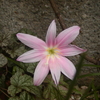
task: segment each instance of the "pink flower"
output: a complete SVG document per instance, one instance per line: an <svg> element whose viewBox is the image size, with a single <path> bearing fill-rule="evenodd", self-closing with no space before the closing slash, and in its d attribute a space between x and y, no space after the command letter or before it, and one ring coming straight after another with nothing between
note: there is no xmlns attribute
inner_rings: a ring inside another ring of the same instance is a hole
<svg viewBox="0 0 100 100"><path fill-rule="evenodd" d="M19 33L17 34L17 38L23 43L29 47L33 49L23 54L17 58L17 61L20 61L26 63L32 63L40 61L37 66L34 73L34 85L40 85L42 83L49 72L49 70L50 70L52 77L56 85L59 83L60 76L61 72L70 79L73 79L76 72L75 66L74 66L72 62L65 57L66 56L73 56L84 52L87 50L84 50L74 45L70 44L77 36L79 33L80 27L78 26L73 26L63 31L56 37L56 24L54 20L53 20L50 25L47 32L46 39L46 43L42 40L34 36L27 34Z"/></svg>

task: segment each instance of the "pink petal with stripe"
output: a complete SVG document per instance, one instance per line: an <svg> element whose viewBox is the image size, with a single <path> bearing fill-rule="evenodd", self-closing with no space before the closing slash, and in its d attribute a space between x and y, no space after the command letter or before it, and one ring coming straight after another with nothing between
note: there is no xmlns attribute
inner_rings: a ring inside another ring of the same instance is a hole
<svg viewBox="0 0 100 100"><path fill-rule="evenodd" d="M46 38L46 42L48 46L53 46L55 42L56 32L56 25L55 20L53 20L50 25L47 32Z"/></svg>
<svg viewBox="0 0 100 100"><path fill-rule="evenodd" d="M17 58L17 61L20 61L26 63L31 63L36 62L42 60L45 56L43 53L45 52L38 50L31 50L23 54Z"/></svg>
<svg viewBox="0 0 100 100"><path fill-rule="evenodd" d="M34 36L27 34L22 33L18 33L17 36L18 39L24 44L30 47L31 48L40 49L44 49L46 47L46 43L42 40Z"/></svg>
<svg viewBox="0 0 100 100"><path fill-rule="evenodd" d="M64 47L71 43L77 36L79 33L80 27L78 26L74 26L72 27L71 27L63 31L57 36L56 41L57 45L60 47Z"/></svg>
<svg viewBox="0 0 100 100"><path fill-rule="evenodd" d="M76 71L75 67L71 61L64 57L60 56L59 59L60 57L59 62L60 66L61 64L61 72L70 79L72 80L73 79L76 72Z"/></svg>
<svg viewBox="0 0 100 100"><path fill-rule="evenodd" d="M49 72L49 68L47 64L46 63L46 58L45 58L41 60L37 66L34 73L34 81L33 79L34 85L36 85L37 86L41 84L44 80Z"/></svg>
<svg viewBox="0 0 100 100"><path fill-rule="evenodd" d="M60 67L57 59L55 57L54 59L50 58L49 62L49 66L52 77L56 85L59 84L60 76L61 72L60 74Z"/></svg>
<svg viewBox="0 0 100 100"><path fill-rule="evenodd" d="M86 52L86 50L78 47L74 45L69 45L65 47L60 49L60 54L63 56L72 56L80 54L84 52Z"/></svg>

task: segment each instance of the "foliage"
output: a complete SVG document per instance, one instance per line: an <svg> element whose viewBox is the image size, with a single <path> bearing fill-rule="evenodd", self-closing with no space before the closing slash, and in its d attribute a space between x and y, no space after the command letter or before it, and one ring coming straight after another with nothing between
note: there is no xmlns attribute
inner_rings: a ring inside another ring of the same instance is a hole
<svg viewBox="0 0 100 100"><path fill-rule="evenodd" d="M79 97L80 99L81 100L91 100L94 98L95 100L99 100L100 99L99 97L100 87L97 87L94 82L94 79L91 83L90 81L90 85L84 89L83 89L76 84L76 83L78 79L90 76L99 76L100 74L99 72L95 73L90 73L82 75L79 75L80 71L81 71L81 67L88 66L98 68L100 67L100 65L84 64L82 63L84 59L85 58L81 58L78 65L76 66L77 70L76 76L75 77L73 81L68 80L66 81L65 77L62 75L58 86L55 86L53 80L51 79L51 75L48 75L46 79L44 81L42 85L38 86L38 87L33 85L33 79L34 71L38 63L31 63L27 64L19 62L16 61L15 58L29 49L30 48L28 48L18 41L15 35L16 35L16 33L12 36L11 37L11 42L10 40L8 45L6 41L5 46L2 44L2 50L0 50L0 60L5 62L2 65L0 61L0 93L2 93L6 95L7 96L8 94L8 100L67 100L72 97L74 96L75 99L78 100ZM22 29L18 32L23 33L35 35L34 33L27 29ZM7 53L2 53L2 51L3 50ZM6 67L2 67L5 66L6 64ZM8 54L9 56L6 55ZM7 92L6 90L7 88Z"/></svg>
<svg viewBox="0 0 100 100"><path fill-rule="evenodd" d="M38 94L40 91L39 87L35 87L32 82L32 77L24 74L21 73L23 72L16 72L11 78L10 80L11 84L8 88L8 93L12 96L14 96L24 90L24 91L28 91L28 92L33 94L39 97L41 94Z"/></svg>
<svg viewBox="0 0 100 100"><path fill-rule="evenodd" d="M7 58L2 54L0 54L0 67L2 67L7 64Z"/></svg>
<svg viewBox="0 0 100 100"><path fill-rule="evenodd" d="M4 43L6 44L6 46L2 46L2 49L6 51L6 53L7 53L13 58L20 55L25 52L28 50L26 49L30 49L18 41L17 37L16 39L16 32L15 34L8 36L10 37L8 41L9 42ZM23 28L24 29L19 30L17 33L22 33L31 34L35 35L31 30Z"/></svg>

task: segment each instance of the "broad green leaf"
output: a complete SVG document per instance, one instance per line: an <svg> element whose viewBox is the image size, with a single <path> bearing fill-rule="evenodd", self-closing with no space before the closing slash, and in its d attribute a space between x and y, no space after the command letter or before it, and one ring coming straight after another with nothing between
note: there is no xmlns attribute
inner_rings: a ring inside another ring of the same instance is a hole
<svg viewBox="0 0 100 100"><path fill-rule="evenodd" d="M8 99L10 100L35 100L33 95L25 91L24 91L22 92L21 92L19 96L15 96Z"/></svg>
<svg viewBox="0 0 100 100"><path fill-rule="evenodd" d="M17 72L21 72L24 73L24 70L18 67L19 66L14 66L13 69L12 74L13 72L13 74Z"/></svg>
<svg viewBox="0 0 100 100"><path fill-rule="evenodd" d="M28 85L30 86L22 86L22 90L23 89L29 92L30 93L37 95L39 98L41 95L42 91L38 89L38 88L33 85Z"/></svg>
<svg viewBox="0 0 100 100"><path fill-rule="evenodd" d="M47 83L54 84L54 82L50 73L48 76L47 74L46 80L45 78L44 83L49 84Z"/></svg>
<svg viewBox="0 0 100 100"><path fill-rule="evenodd" d="M20 98L18 97L13 97L9 98L9 100L20 100Z"/></svg>
<svg viewBox="0 0 100 100"><path fill-rule="evenodd" d="M18 42L16 37L16 39L15 39L12 37L10 37L10 41L7 43L9 43L6 48L3 48L3 50L4 50L9 54L11 54L9 55L13 58L20 55L21 54L27 51L26 50L26 49L24 44ZM16 35L15 34L15 36L16 36Z"/></svg>
<svg viewBox="0 0 100 100"><path fill-rule="evenodd" d="M58 84L59 90L64 97L68 91L69 86L68 83L64 81L64 79L63 75L61 75L60 82L59 86Z"/></svg>
<svg viewBox="0 0 100 100"><path fill-rule="evenodd" d="M8 48L4 48L7 53L9 53L12 58L13 58L22 54L27 51L28 48L29 50L29 47L27 47L23 44L20 42L18 42L18 40L16 36L17 33L23 33L35 35L37 34L34 34L31 30L23 28L24 29L22 29L16 33L15 33L12 35L11 35L9 43L7 47Z"/></svg>
<svg viewBox="0 0 100 100"><path fill-rule="evenodd" d="M4 27L1 23L0 26L0 47L4 47L8 45L9 41L8 43L10 36L10 32L6 32L5 34L4 30ZM1 30L2 30L2 31L1 32Z"/></svg>
<svg viewBox="0 0 100 100"><path fill-rule="evenodd" d="M7 65L7 58L2 54L0 54L0 67L3 67L6 63Z"/></svg>
<svg viewBox="0 0 100 100"><path fill-rule="evenodd" d="M35 35L37 34L34 34L31 30L27 29L23 29L25 28L22 29L18 32L12 35L8 34L9 33L5 34L0 34L0 40L4 42L0 42L0 45L3 49L4 50L9 54L11 54L9 55L13 58L22 54L25 52L26 52L27 48L28 50L29 48L25 46L25 45L20 42L18 42L18 40L16 36L17 33L23 33ZM1 26L2 26L2 25L1 24Z"/></svg>
<svg viewBox="0 0 100 100"><path fill-rule="evenodd" d="M44 98L48 100L48 99L53 100L64 100L63 96L60 91L60 90L56 88L58 87L55 87L51 84L48 85L48 86L44 88L44 90L43 94Z"/></svg>
<svg viewBox="0 0 100 100"><path fill-rule="evenodd" d="M59 88L54 87L53 85L52 88L52 92L57 100L64 100L64 98L59 89Z"/></svg>
<svg viewBox="0 0 100 100"><path fill-rule="evenodd" d="M61 85L58 86L59 88L60 93L64 96L67 94L68 90L68 88Z"/></svg>
<svg viewBox="0 0 100 100"><path fill-rule="evenodd" d="M34 86L33 83L33 78L32 77L25 74L23 74L20 72L16 72L15 75L14 74L11 78L11 85L13 85L15 90L16 87L17 88L21 90L25 90L28 91L28 92L33 94L37 96L41 96L41 92L39 88L39 87ZM9 94L12 95L11 91L10 90L9 92L10 88L8 88ZM14 94L13 92L13 96L17 94L16 93ZM16 89L16 90L17 90L18 89ZM17 91L17 93L18 93L18 92Z"/></svg>
<svg viewBox="0 0 100 100"><path fill-rule="evenodd" d="M37 66L37 62L35 63L24 63L20 62L19 65L22 70L23 68L25 72L26 71L32 74L33 74L34 71L36 66Z"/></svg>
<svg viewBox="0 0 100 100"><path fill-rule="evenodd" d="M37 63L33 63L26 65L28 66L27 71L33 74L34 71L38 63L36 62Z"/></svg>
<svg viewBox="0 0 100 100"><path fill-rule="evenodd" d="M25 91L21 93L20 96L20 100L35 100L32 94L29 94L29 93Z"/></svg>
<svg viewBox="0 0 100 100"><path fill-rule="evenodd" d="M60 82L61 85L67 88L69 88L68 81L67 79L67 82L65 81L64 80L65 75L63 78L63 75L61 75Z"/></svg>
<svg viewBox="0 0 100 100"><path fill-rule="evenodd" d="M14 47L13 45L13 49L8 49L5 51L9 54L11 54L9 55L13 58L17 56L19 56L28 50L25 49L25 48L24 44L23 46L18 46Z"/></svg>
<svg viewBox="0 0 100 100"><path fill-rule="evenodd" d="M18 87L13 85L10 85L8 88L8 93L12 96L16 96L14 95L18 93L21 92L21 88Z"/></svg>
<svg viewBox="0 0 100 100"><path fill-rule="evenodd" d="M11 84L15 86L19 86L19 81L21 81L20 78L21 80L20 76L23 74L20 72L16 72L18 73L14 73L16 74L12 76L10 80L11 80Z"/></svg>
<svg viewBox="0 0 100 100"><path fill-rule="evenodd" d="M55 96L52 92L52 85L50 84L48 84L48 86L44 88L44 90L43 95L45 99L47 99L54 100L55 98Z"/></svg>
<svg viewBox="0 0 100 100"><path fill-rule="evenodd" d="M16 68L18 66L20 68L25 71L26 71L28 66L27 65L27 64L20 62L17 61L13 59L7 57L8 61L9 61L8 65L10 68L11 65L14 66L16 65ZM14 70L15 70L15 69L14 68Z"/></svg>

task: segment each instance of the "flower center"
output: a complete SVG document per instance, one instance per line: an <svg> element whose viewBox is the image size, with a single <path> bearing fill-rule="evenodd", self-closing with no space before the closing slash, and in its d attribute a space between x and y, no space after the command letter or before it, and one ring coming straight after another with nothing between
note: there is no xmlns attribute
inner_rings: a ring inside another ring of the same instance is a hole
<svg viewBox="0 0 100 100"><path fill-rule="evenodd" d="M47 59L46 64L48 64L50 58L52 58L54 61L55 57L59 54L59 49L55 47L51 48L47 48L46 51Z"/></svg>
<svg viewBox="0 0 100 100"><path fill-rule="evenodd" d="M47 50L48 56L54 55L57 54L58 51L57 48L48 48Z"/></svg>
<svg viewBox="0 0 100 100"><path fill-rule="evenodd" d="M55 54L55 50L53 49L49 49L48 52L50 55L54 55Z"/></svg>

